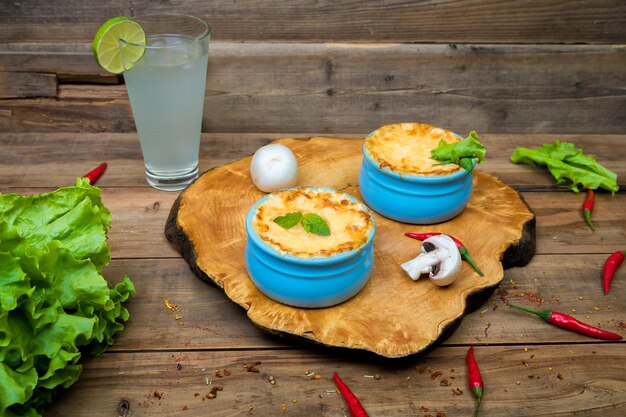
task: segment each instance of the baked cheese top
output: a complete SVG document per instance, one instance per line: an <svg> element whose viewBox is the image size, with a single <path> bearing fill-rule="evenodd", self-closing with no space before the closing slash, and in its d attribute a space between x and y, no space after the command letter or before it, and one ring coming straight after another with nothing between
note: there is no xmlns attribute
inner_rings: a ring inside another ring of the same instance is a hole
<svg viewBox="0 0 626 417"><path fill-rule="evenodd" d="M460 138L451 132L426 123L398 123L384 126L373 132L365 141L365 150L374 161L382 168L387 168L399 174L413 174L429 176L435 176L448 175L461 170L460 166L455 164L437 165L439 162L431 157L431 150L437 147L441 138L447 143L460 142Z"/></svg>
<svg viewBox="0 0 626 417"><path fill-rule="evenodd" d="M317 188L300 187L272 193L259 205L252 221L252 226L259 237L280 252L303 258L325 257L357 249L366 244L374 228L374 221L369 211L365 206L350 199L344 193ZM299 212L303 214L314 213L319 215L328 223L330 230L330 236L320 236L306 231L303 227L301 222L288 230L273 221L276 218L292 212Z"/></svg>

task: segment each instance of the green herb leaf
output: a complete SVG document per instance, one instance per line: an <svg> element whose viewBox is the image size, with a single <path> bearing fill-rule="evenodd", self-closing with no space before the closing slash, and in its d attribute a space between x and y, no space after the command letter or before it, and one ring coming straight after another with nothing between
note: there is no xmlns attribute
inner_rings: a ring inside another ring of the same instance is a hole
<svg viewBox="0 0 626 417"><path fill-rule="evenodd" d="M469 173L473 170L474 166L474 162L473 158L467 157L465 157L460 159L458 165L459 165L467 172L465 173Z"/></svg>
<svg viewBox="0 0 626 417"><path fill-rule="evenodd" d="M330 229L328 224L322 217L317 214L313 213L309 213L304 215L302 219L302 223L303 227L307 232L315 234L321 236L330 236Z"/></svg>
<svg viewBox="0 0 626 417"><path fill-rule="evenodd" d="M293 227L298 224L302 217L302 214L299 212L292 212L285 215L276 217L273 221L283 228L288 229Z"/></svg>
<svg viewBox="0 0 626 417"><path fill-rule="evenodd" d="M607 169L597 162L592 156L584 155L582 149L576 148L574 144L557 140L552 144L543 144L541 148L533 149L518 147L511 156L512 163L524 163L535 167L546 166L556 180L558 184L563 184L569 187L573 192L578 192L580 187L584 189L592 189L603 188L614 193L619 189L617 182L617 174Z"/></svg>
<svg viewBox="0 0 626 417"><path fill-rule="evenodd" d="M447 144L442 138L439 143L437 148L431 150L431 157L443 164L448 164L453 163L459 165L465 169L468 174L474 168L474 159L479 163L485 161L486 149L479 141L478 135L475 131L471 131L468 137L459 142Z"/></svg>

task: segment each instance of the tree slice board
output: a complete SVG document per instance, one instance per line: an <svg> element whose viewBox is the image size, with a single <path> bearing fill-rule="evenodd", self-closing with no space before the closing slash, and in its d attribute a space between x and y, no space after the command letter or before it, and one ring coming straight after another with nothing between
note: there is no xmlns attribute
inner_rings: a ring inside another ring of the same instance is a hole
<svg viewBox="0 0 626 417"><path fill-rule="evenodd" d="M466 209L454 219L436 225L424 226L402 224L376 214L377 230L374 242L375 259L373 273L366 287L353 298L339 305L321 309L304 309L287 306L268 298L257 289L247 274L244 256L246 242L245 217L252 204L265 195L253 185L249 171L251 156L205 172L178 197L171 210L165 229L168 240L182 254L198 277L214 283L221 288L230 299L245 309L250 320L256 325L273 333L295 336L327 346L364 350L389 358L402 357L421 352L450 335L459 324L463 316L483 303L502 280L504 267L525 265L533 256L535 246L534 215L518 193L496 178L478 169L474 171L472 196ZM299 162L299 185L329 187L346 192L360 199L358 177L361 161L361 139L311 138L306 140L284 139L276 141L291 148ZM403 236L408 231L422 232L435 231L451 234L462 240L486 276L480 277L465 261L455 282L446 288L438 287L427 278L412 282L399 265L421 253L420 242Z"/></svg>

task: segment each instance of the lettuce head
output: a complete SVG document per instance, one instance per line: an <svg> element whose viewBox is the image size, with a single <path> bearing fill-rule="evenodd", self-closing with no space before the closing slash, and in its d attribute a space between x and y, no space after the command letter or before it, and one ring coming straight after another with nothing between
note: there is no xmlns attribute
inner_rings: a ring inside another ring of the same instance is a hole
<svg viewBox="0 0 626 417"><path fill-rule="evenodd" d="M82 370L79 360L83 354L97 355L103 352L113 343L115 335L123 329L130 313L122 305L136 290L127 276L112 289L101 274L102 268L110 262L110 252L106 243L107 231L111 224L111 214L102 203L99 189L90 185L86 179L78 179L75 187L63 187L53 192L30 196L14 194L0 194L0 416L40 416L58 392L76 382Z"/></svg>

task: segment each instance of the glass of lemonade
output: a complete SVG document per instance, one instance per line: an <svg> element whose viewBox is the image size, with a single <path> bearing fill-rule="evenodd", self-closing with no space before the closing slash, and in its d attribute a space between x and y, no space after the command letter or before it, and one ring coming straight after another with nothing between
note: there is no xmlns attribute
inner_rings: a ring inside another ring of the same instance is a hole
<svg viewBox="0 0 626 417"><path fill-rule="evenodd" d="M198 177L198 163L210 34L210 28L206 22L193 16L177 14L155 14L134 17L146 33L146 45L132 44L145 49L144 54L124 75L133 114L144 160L148 183L158 189L172 191L183 189Z"/></svg>

